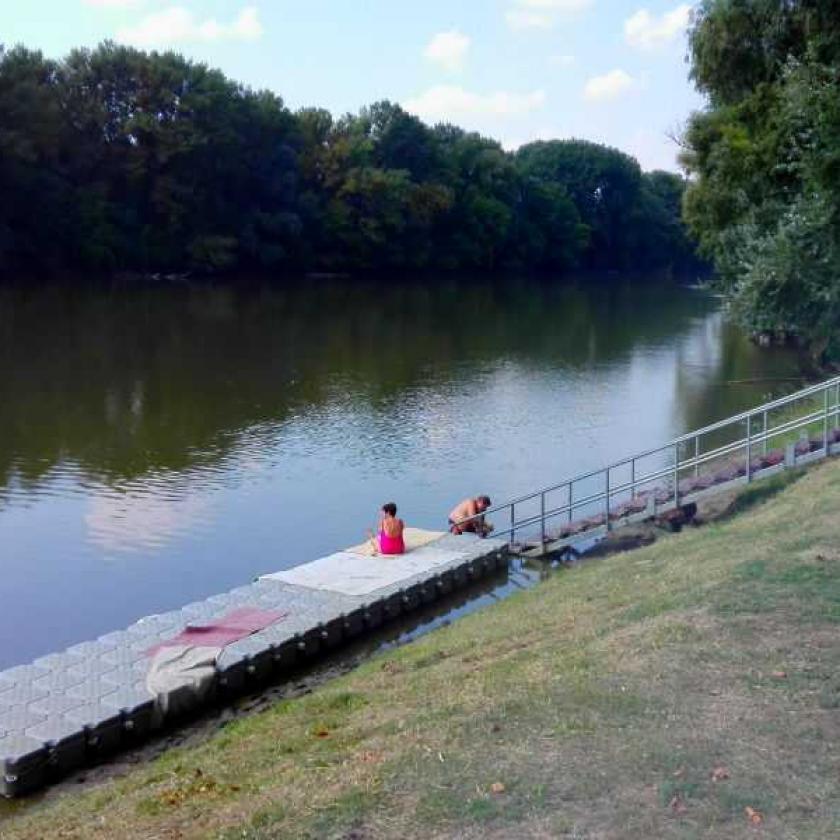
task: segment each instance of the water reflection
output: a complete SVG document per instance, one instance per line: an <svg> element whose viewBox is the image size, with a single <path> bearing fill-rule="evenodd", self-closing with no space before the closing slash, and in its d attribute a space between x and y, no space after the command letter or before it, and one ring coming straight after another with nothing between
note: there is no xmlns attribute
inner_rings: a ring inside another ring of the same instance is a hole
<svg viewBox="0 0 840 840"><path fill-rule="evenodd" d="M444 388L439 397L447 403L461 391L493 375L504 362L543 369L561 366L572 371L618 362L644 343L651 346L685 330L696 316L712 310L712 301L666 289L635 289L633 284L597 288L464 283L349 286L335 281L306 289L248 288L187 288L0 290L0 386L6 398L0 421L0 473L8 478L13 464L22 481L38 478L69 457L104 475L129 476L146 473L152 466L176 469L218 461L237 434L258 425L301 416L311 406L325 406L327 416L365 399L378 414L423 396L421 388Z"/></svg>
<svg viewBox="0 0 840 840"><path fill-rule="evenodd" d="M181 534L206 525L214 513L211 500L207 495L198 493L178 495L177 491L167 491L157 494L151 493L148 483L140 487L120 492L96 492L90 495L89 506L85 516L87 539L94 546L104 552L157 550L167 545Z"/></svg>
<svg viewBox="0 0 840 840"><path fill-rule="evenodd" d="M250 282L220 287L18 287L0 289L0 641L0 667L240 583L258 573L300 563L358 540L384 499L396 498L411 525L440 526L453 501L478 490L499 497L517 494L659 442L797 384L782 380L798 373L796 360L786 353L759 351L723 319L717 299L698 291L636 278L607 282L589 278L558 283L461 281L388 283L319 282L292 289ZM35 624L42 629L25 639L14 629Z"/></svg>

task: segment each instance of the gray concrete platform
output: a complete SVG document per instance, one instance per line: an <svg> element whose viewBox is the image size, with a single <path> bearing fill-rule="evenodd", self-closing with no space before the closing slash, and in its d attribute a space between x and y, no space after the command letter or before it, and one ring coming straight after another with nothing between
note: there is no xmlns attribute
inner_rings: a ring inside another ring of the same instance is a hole
<svg viewBox="0 0 840 840"><path fill-rule="evenodd" d="M329 580L317 588L266 578L175 610L141 619L128 627L0 673L0 794L10 797L31 792L72 769L100 759L114 751L136 744L153 731L174 722L171 714L160 710L177 708L182 716L204 704L255 689L266 682L279 680L295 666L448 593L508 564L508 545L502 540L446 535L409 554L420 570L384 585L353 595L334 590L342 581ZM172 691L180 696L153 696L146 687L150 648L177 635L189 624L209 623L239 607L253 607L285 613L287 617L225 648L218 659L211 691L198 701L189 689ZM356 562L347 554L346 575L351 576ZM375 562L389 564L392 558L380 557Z"/></svg>

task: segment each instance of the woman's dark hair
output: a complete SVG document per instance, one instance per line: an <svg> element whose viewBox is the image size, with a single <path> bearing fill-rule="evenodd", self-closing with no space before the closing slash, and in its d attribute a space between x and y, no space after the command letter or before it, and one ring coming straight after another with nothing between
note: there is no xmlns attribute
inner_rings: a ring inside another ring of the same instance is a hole
<svg viewBox="0 0 840 840"><path fill-rule="evenodd" d="M392 516L395 516L397 512L397 507L395 503L391 502L382 505L382 510L383 512Z"/></svg>
<svg viewBox="0 0 840 840"><path fill-rule="evenodd" d="M483 495L478 497L478 501L485 505L487 507L491 507L491 500L489 496Z"/></svg>

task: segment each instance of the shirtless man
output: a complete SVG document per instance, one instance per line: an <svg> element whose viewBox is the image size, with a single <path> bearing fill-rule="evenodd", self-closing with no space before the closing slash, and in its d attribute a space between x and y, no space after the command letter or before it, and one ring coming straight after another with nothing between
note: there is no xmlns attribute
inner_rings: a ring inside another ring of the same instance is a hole
<svg viewBox="0 0 840 840"><path fill-rule="evenodd" d="M489 496L483 495L475 498L465 499L454 508L449 515L450 532L454 534L462 534L468 532L475 533L484 538L492 530L492 526L485 522L484 517L480 515L492 505ZM477 516L479 518L463 521Z"/></svg>

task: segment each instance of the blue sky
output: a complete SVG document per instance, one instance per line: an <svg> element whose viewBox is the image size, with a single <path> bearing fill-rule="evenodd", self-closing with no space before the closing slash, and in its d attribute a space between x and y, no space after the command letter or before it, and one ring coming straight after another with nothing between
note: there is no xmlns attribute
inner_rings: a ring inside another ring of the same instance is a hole
<svg viewBox="0 0 840 840"><path fill-rule="evenodd" d="M19 42L57 58L76 46L93 46L106 37L150 49L173 49L205 62L254 87L267 87L280 94L291 108L317 104L339 114L387 97L432 122L444 120L494 136L510 148L529 140L574 136L614 145L638 157L644 168L676 168L676 148L666 135L703 103L687 79L685 31L691 4L670 0L307 0L59 0L43 0L36 4L0 0L0 42L10 45Z"/></svg>

